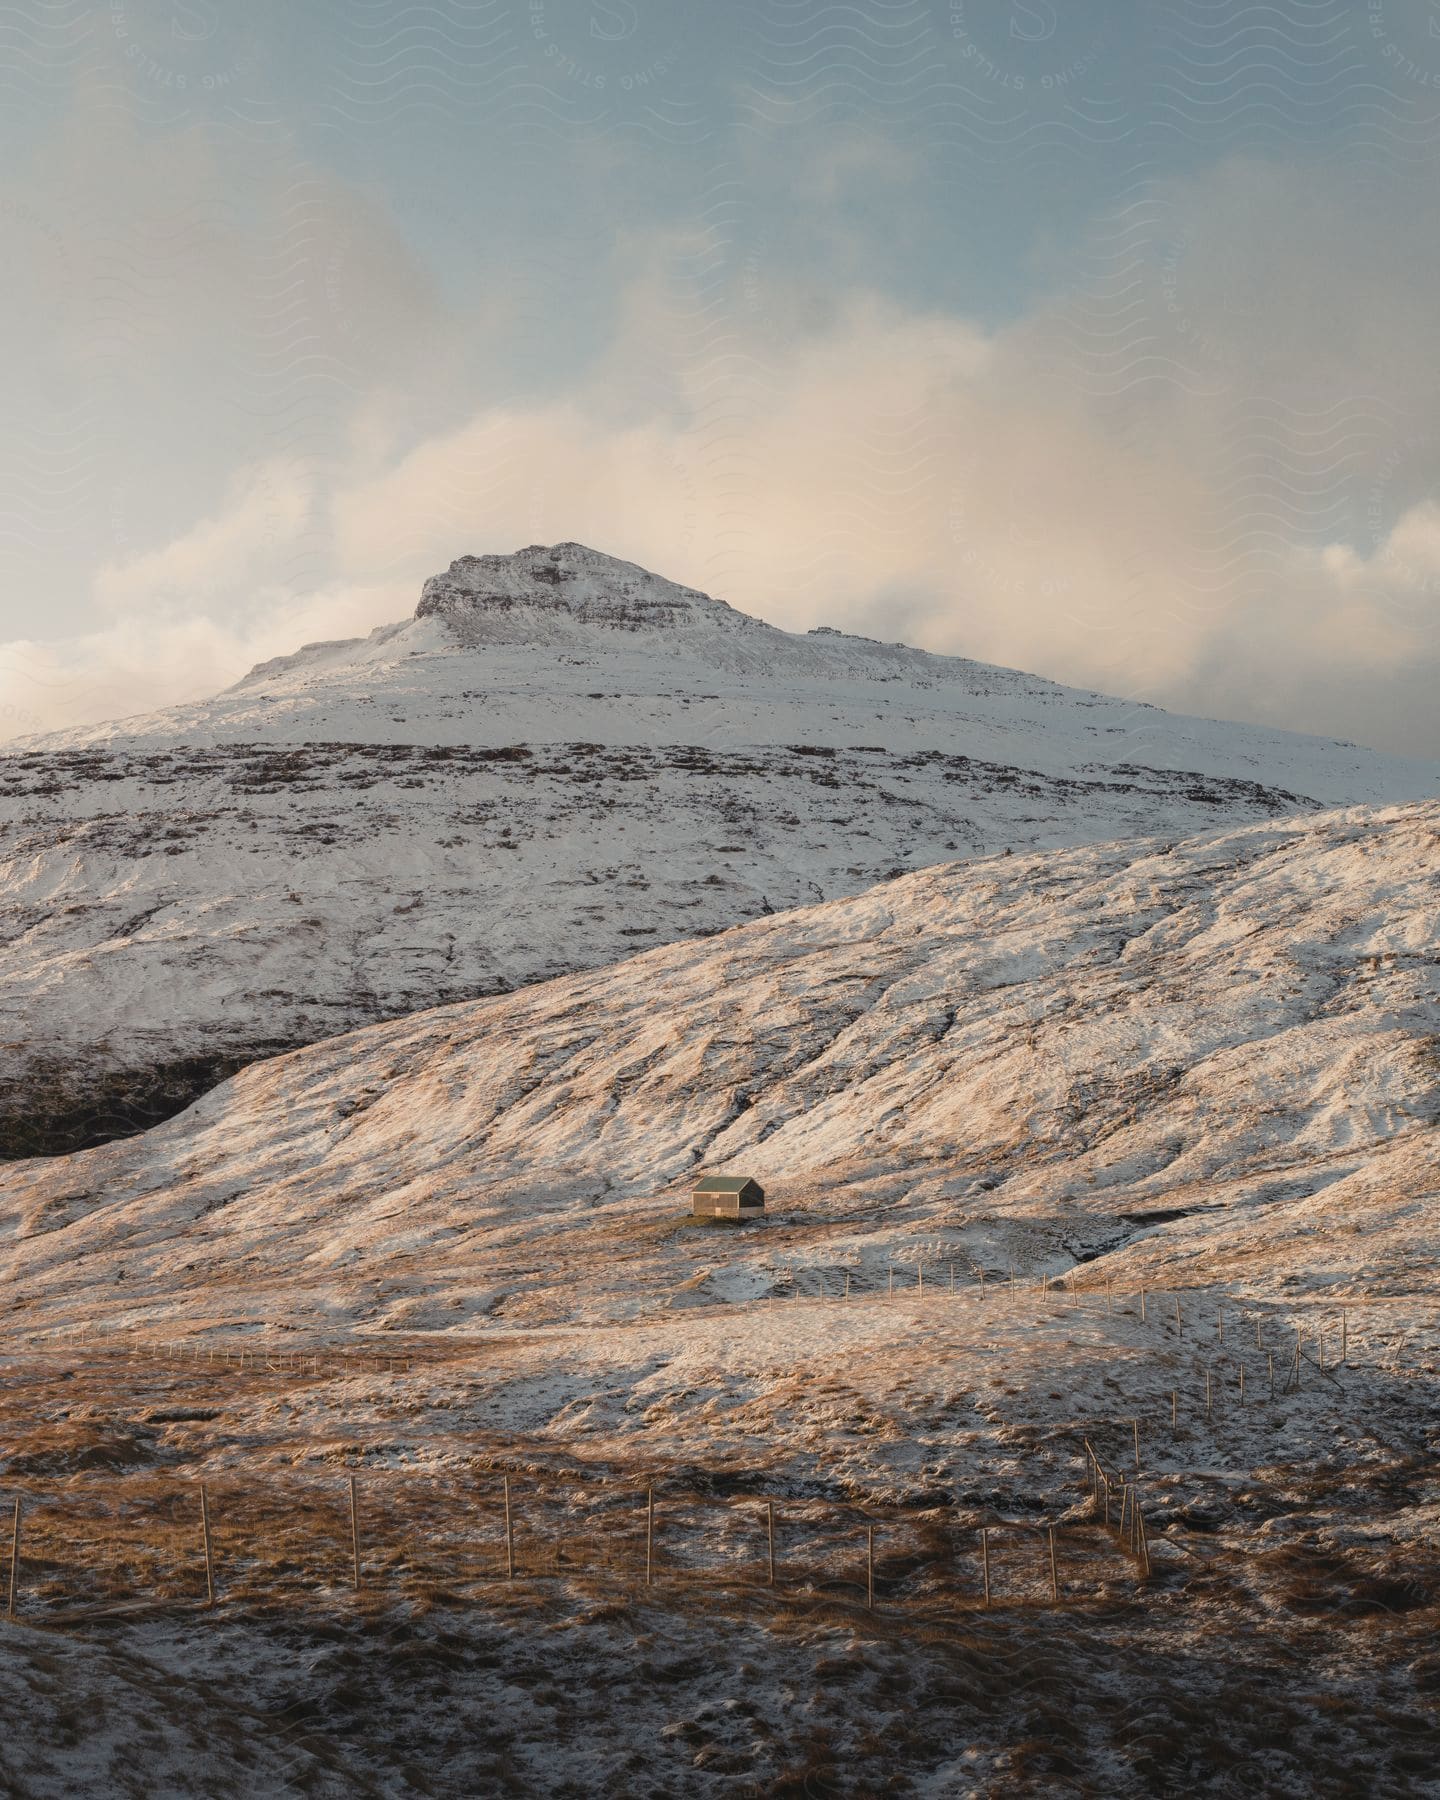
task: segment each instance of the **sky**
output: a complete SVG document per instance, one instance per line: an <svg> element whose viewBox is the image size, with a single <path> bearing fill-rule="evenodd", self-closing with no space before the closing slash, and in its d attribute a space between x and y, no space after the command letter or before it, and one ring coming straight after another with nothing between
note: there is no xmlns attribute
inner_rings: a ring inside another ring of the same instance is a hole
<svg viewBox="0 0 1440 1800"><path fill-rule="evenodd" d="M517 0L11 0L0 17L0 343L0 740L213 693L265 658L409 615L425 577L460 556L575 538L795 629L826 623L1163 704L1440 757L1440 4L1418 0Z"/></svg>

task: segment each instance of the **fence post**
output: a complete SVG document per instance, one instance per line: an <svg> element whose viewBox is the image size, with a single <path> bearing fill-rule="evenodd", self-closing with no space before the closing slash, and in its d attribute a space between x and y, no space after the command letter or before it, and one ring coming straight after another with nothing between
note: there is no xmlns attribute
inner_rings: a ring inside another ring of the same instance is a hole
<svg viewBox="0 0 1440 1800"><path fill-rule="evenodd" d="M21 1532L21 1500L18 1494L14 1502L8 1592L7 1616L11 1618L15 1616L17 1592L19 1559Z"/></svg>
<svg viewBox="0 0 1440 1800"><path fill-rule="evenodd" d="M513 1519L511 1502L510 1481L508 1474L503 1477L504 1516L506 1540L507 1578L513 1578L515 1574Z"/></svg>
<svg viewBox="0 0 1440 1800"><path fill-rule="evenodd" d="M349 1502L352 1545L353 1578L354 1588L358 1592L361 1586L361 1559L357 1488L356 1479L352 1474L349 1478Z"/></svg>
<svg viewBox="0 0 1440 1800"><path fill-rule="evenodd" d="M207 1597L206 1606L213 1606L215 1601L215 1591L212 1544L207 1489L203 1482L200 1489L202 1534L206 1571Z"/></svg>

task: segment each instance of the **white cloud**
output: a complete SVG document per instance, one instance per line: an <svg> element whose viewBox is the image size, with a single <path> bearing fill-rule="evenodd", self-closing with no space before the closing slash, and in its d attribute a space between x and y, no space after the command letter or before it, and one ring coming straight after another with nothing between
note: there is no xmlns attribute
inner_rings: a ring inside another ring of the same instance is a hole
<svg viewBox="0 0 1440 1800"><path fill-rule="evenodd" d="M138 620L149 614L203 614L215 607L245 606L246 598L295 547L304 534L315 503L314 480L303 467L277 461L249 470L214 516L202 520L163 547L101 567L94 582L96 602L113 617Z"/></svg>
<svg viewBox="0 0 1440 1800"><path fill-rule="evenodd" d="M223 510L157 551L106 571L97 588L114 623L59 664L87 671L83 697L58 701L35 685L28 705L58 722L107 695L106 662L175 699L307 638L358 630L411 609L422 577L463 553L573 537L635 559L792 627L835 623L1190 708L1440 751L1440 731L1422 699L1437 670L1435 595L1440 574L1440 437L1432 378L1440 332L1419 283L1426 217L1400 235L1372 216L1363 191L1264 163L1235 162L1157 196L1127 265L1097 252L1095 276L999 332L854 292L822 321L779 342L743 294L720 313L664 277L667 243L633 281L610 352L561 402L480 407L466 423L396 455L371 436L322 498L279 463L257 470ZM276 574L302 548L323 571L307 594ZM208 595L241 625L185 619L185 595ZM766 318L787 312L782 279L772 275Z"/></svg>
<svg viewBox="0 0 1440 1800"><path fill-rule="evenodd" d="M158 618L154 610L124 614L107 628L55 642L15 640L0 646L0 740L148 712L210 694L232 683L257 663L293 651L302 643L361 636L375 625L403 615L414 604L408 592L393 588L336 586L299 598L286 590L255 590L247 609L219 619L199 614Z"/></svg>

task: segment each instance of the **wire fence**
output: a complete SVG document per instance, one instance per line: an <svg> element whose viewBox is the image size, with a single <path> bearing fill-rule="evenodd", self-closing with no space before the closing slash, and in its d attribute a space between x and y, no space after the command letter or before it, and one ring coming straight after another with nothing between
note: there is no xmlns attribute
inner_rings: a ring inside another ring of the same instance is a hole
<svg viewBox="0 0 1440 1800"><path fill-rule="evenodd" d="M973 1524L943 1512L752 1495L717 1496L660 1482L596 1484L529 1471L470 1483L451 1475L278 1478L271 1472L203 1481L147 1475L120 1480L30 1485L4 1501L7 1613L34 1622L133 1609L138 1605L264 1607L350 1593L477 1602L539 1582L569 1579L606 1582L659 1597L719 1582L734 1590L873 1606L911 1600L955 1609L1063 1604L1110 1592L1117 1580L1144 1574L1147 1561L1135 1530L1091 1507L1090 1516L1024 1521L993 1516Z"/></svg>
<svg viewBox="0 0 1440 1800"><path fill-rule="evenodd" d="M62 1618L77 1611L145 1606L290 1604L356 1591L395 1597L491 1600L526 1583L565 1578L680 1593L723 1582L745 1590L871 1606L905 1602L963 1610L1000 1605L1056 1605L1110 1592L1119 1578L1144 1580L1153 1574L1145 1483L1166 1424L1182 1432L1182 1387L1172 1386L1159 1415L1071 1420L1061 1457L1073 1457L1072 1497L1046 1505L1046 1517L1015 1520L993 1511L852 1503L763 1493L764 1477L688 1470L688 1487L667 1473L592 1478L508 1462L492 1441L479 1482L470 1469L379 1472L362 1444L345 1445L326 1478L275 1471L225 1472L204 1479L154 1470L76 1467L74 1474L15 1479L24 1458L12 1458L9 1491L0 1497L7 1608L13 1617ZM889 1265L856 1283L854 1268L811 1266L797 1272L820 1290L812 1297L882 1303L894 1297L993 1296L1002 1302L1123 1314L1127 1331L1142 1325L1167 1342L1173 1380L1183 1383L1185 1422L1273 1404L1301 1389L1340 1393L1352 1368L1393 1366L1394 1358L1352 1361L1358 1341L1347 1312L1280 1334L1262 1310L1210 1295L1143 1289L1118 1297L1109 1283L1001 1282L972 1267L967 1285L958 1261ZM283 1389L292 1382L404 1373L475 1355L472 1341L287 1348L197 1340L117 1343L113 1336L56 1340L23 1352L61 1375L87 1361L128 1381L131 1364L193 1372L207 1388L220 1371ZM212 1419L215 1412L182 1405L146 1415L164 1420Z"/></svg>

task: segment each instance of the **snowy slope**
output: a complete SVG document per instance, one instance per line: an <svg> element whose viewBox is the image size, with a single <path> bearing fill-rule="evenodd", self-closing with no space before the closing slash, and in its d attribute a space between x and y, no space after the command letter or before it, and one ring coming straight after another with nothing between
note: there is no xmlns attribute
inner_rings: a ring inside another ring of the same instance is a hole
<svg viewBox="0 0 1440 1800"><path fill-rule="evenodd" d="M241 1062L371 1021L607 963L639 947L713 931L771 911L854 893L890 874L959 858L1197 829L1335 804L1394 801L1433 794L1437 770L1327 741L1173 715L1004 670L830 631L790 635L698 593L574 544L458 561L426 585L416 617L355 642L314 646L264 665L214 701L27 743L0 763L0 1154L94 1141L173 1111Z"/></svg>
<svg viewBox="0 0 1440 1800"><path fill-rule="evenodd" d="M1440 1194L1440 804L1422 804L953 866L516 993L378 1026L256 1066L145 1137L0 1170L0 1266L7 1302L0 1426L6 1492L26 1496L27 1564L7 1668L0 1786L58 1795L145 1766L152 1791L365 1793L802 1792L964 1794L1347 1793L1429 1793L1436 1663L1436 1228ZM769 1183L771 1216L746 1228L692 1227L681 1218L690 1170L730 1164ZM1122 1541L1119 1488L1091 1495L1090 1450L1144 1503L1148 1571ZM217 1528L220 1603L201 1616L195 1486L206 1481ZM367 1592L349 1592L348 1478L358 1488ZM103 1610L73 1650L55 1626L90 1594ZM123 1608L160 1567L176 1600L131 1616Z"/></svg>
<svg viewBox="0 0 1440 1800"><path fill-rule="evenodd" d="M1240 1282L1253 1294L1433 1292L1440 1143L1440 804L1258 824L1182 842L1102 846L929 870L845 899L644 954L617 966L363 1030L254 1067L148 1134L64 1159L14 1164L0 1176L3 1271L17 1326L289 1323L310 1329L471 1327L486 1314L516 1322L627 1319L673 1304L720 1309L798 1281L829 1292L846 1268L871 1285L892 1257L1061 1274L1097 1256L1161 1287ZM750 1170L768 1184L780 1220L738 1237L677 1230L688 1178L698 1167Z"/></svg>

